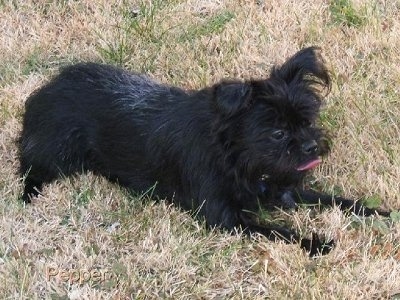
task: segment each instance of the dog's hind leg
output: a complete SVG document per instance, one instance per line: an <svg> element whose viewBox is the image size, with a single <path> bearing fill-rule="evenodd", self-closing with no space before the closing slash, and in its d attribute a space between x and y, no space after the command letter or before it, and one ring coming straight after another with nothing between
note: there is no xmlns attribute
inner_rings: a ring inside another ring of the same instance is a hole
<svg viewBox="0 0 400 300"><path fill-rule="evenodd" d="M36 197L40 194L42 187L44 183L50 182L57 178L58 174L56 172L42 169L42 168L32 165L27 168L25 164L21 164L20 171L22 178L24 178L24 191L22 196L22 200L26 203L30 203L32 197Z"/></svg>
<svg viewBox="0 0 400 300"><path fill-rule="evenodd" d="M86 135L84 130L76 126L71 128L67 128L59 132L49 129L50 133L44 135L42 132L36 133L23 134L20 141L20 161L21 163L19 172L24 181L25 185L22 200L26 203L31 203L31 198L40 194L43 184L51 182L61 176L68 176L75 173L81 173L91 169L92 160L92 156L88 150Z"/></svg>
<svg viewBox="0 0 400 300"><path fill-rule="evenodd" d="M24 185L25 183L24 191L22 196L22 200L26 203L30 203L32 197L35 197L39 195L42 188L43 184L44 183L39 180L36 180L28 176L25 180Z"/></svg>

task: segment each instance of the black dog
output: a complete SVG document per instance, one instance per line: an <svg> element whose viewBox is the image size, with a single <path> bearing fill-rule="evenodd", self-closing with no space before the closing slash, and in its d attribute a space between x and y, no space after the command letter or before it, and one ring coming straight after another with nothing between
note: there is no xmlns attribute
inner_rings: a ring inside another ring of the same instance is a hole
<svg viewBox="0 0 400 300"><path fill-rule="evenodd" d="M258 232L272 239L278 237L290 242L298 242L313 255L318 252L327 253L333 243L323 244L315 235L311 240L299 238L295 232L282 227L262 227L252 220L249 213L259 210L259 202L266 207L295 208L298 202L332 204L340 204L341 208L369 214L376 213L351 201L297 188L308 171L317 165L329 149L325 133L316 126L320 110L322 90L330 88L330 78L316 47L301 50L279 67L275 67L266 80L225 81L198 91L187 91L157 83L143 75L129 73L114 67L91 63L79 64L65 68L56 78L30 96L27 101L20 144L20 174L26 177L23 198L26 202L39 193L43 184L50 182L62 174L66 176L79 172L92 171L135 191L142 192L155 185L154 194L161 198L170 199L186 210L196 210L198 215L205 218L207 224L231 230L239 226L247 233Z"/></svg>

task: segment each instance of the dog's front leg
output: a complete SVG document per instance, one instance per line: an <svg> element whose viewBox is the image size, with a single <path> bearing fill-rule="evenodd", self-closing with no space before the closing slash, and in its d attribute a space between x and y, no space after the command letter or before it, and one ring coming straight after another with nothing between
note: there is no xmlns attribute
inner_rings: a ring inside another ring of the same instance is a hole
<svg viewBox="0 0 400 300"><path fill-rule="evenodd" d="M236 229L242 229L244 233L248 234L259 233L271 240L283 240L289 243L299 242L300 240L296 233L284 227L267 227L261 226L254 222L249 215L249 213L231 203L222 201L207 201L205 204L205 215L207 224L212 227L220 227L233 232Z"/></svg>
<svg viewBox="0 0 400 300"><path fill-rule="evenodd" d="M342 211L354 213L358 215L367 216L378 214L382 216L389 216L391 212L382 211L368 208L356 201L351 200L338 196L333 196L326 194L321 193L311 190L296 190L291 194L297 203L317 205L321 204L323 206L339 206Z"/></svg>
<svg viewBox="0 0 400 300"><path fill-rule="evenodd" d="M320 240L317 234L313 234L311 239L301 239L295 231L289 229L284 227L272 226L261 226L248 219L246 215L242 214L241 216L242 224L245 233L250 234L257 233L261 234L265 236L272 241L276 241L281 240L287 243L299 243L301 248L307 251L310 257L321 255L325 255L329 253L332 249L334 245L333 240L326 242Z"/></svg>
<svg viewBox="0 0 400 300"><path fill-rule="evenodd" d="M218 201L205 201L199 213L205 217L207 225L211 227L217 227L228 230L233 233L237 229L241 229L246 235L261 234L273 241L277 241L281 240L287 243L299 243L302 249L305 249L311 257L321 254L324 255L330 252L333 246L333 241L325 242L320 240L314 233L311 239L301 239L296 232L285 227L277 226L266 226L256 223L250 216L248 212L239 205L235 205L235 202L220 199ZM248 201L243 201L244 203L248 203Z"/></svg>

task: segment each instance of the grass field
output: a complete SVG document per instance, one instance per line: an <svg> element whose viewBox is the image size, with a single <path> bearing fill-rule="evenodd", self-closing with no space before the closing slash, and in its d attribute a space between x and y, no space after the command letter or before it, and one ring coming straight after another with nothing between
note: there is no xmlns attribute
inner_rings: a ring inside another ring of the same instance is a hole
<svg viewBox="0 0 400 300"><path fill-rule="evenodd" d="M103 0L62 1L34 0L0 0L0 299L345 299L400 299L400 214L393 214L391 218L343 216L336 207L317 215L307 208L288 214L282 213L275 217L291 220L291 226L307 237L314 231L337 241L336 248L327 256L311 260L298 246L270 242L261 237L246 238L217 231L208 231L202 223L167 203L156 203L147 197L136 198L117 186L91 174L60 180L46 187L42 196L26 208L19 200L23 184L16 174L18 167L16 140L20 131L24 102L29 94L48 80L61 66L80 61L105 62L146 73L160 81L191 89L203 87L224 78L266 77L270 68L305 46L316 45L321 47L332 74L333 86L321 118L323 124L334 136L333 152L310 178L313 185L324 191L366 201L367 205L391 209L400 209L400 0L331 0L267 1L245 0L230 1L194 0L113 1Z"/></svg>

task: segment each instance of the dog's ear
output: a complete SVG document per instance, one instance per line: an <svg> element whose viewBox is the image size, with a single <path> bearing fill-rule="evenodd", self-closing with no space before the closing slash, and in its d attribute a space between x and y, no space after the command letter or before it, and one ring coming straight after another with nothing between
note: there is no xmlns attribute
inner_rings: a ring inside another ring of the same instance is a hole
<svg viewBox="0 0 400 300"><path fill-rule="evenodd" d="M225 115L232 115L236 113L249 106L251 101L251 86L244 82L222 82L214 87L214 94L215 104L218 111Z"/></svg>
<svg viewBox="0 0 400 300"><path fill-rule="evenodd" d="M274 68L271 73L271 78L276 78L283 79L288 84L294 82L305 81L312 85L319 85L330 89L330 77L321 55L319 47L309 47L299 51L279 67Z"/></svg>

